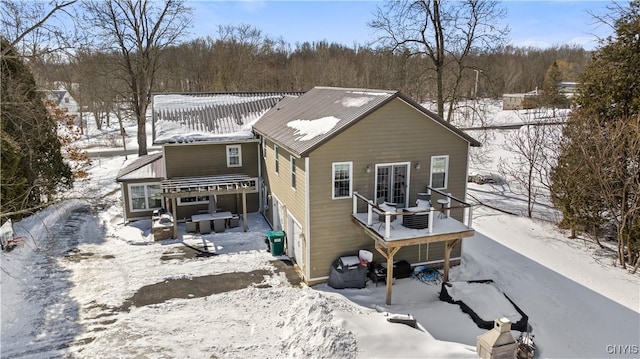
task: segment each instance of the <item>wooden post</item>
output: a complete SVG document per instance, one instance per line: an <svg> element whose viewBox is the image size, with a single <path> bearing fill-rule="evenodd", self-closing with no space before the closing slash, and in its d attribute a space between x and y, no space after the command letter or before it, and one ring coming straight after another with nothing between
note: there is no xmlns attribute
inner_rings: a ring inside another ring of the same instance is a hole
<svg viewBox="0 0 640 359"><path fill-rule="evenodd" d="M400 247L387 248L386 252L378 245L376 244L375 248L383 257L387 259L387 266L386 289L386 304L389 305L391 304L392 293L393 277L393 265L394 261L393 258L395 254L399 251Z"/></svg>
<svg viewBox="0 0 640 359"><path fill-rule="evenodd" d="M243 215L243 226L244 232L247 232L248 228L247 221L246 200L246 192L244 191L242 191L242 197Z"/></svg>
<svg viewBox="0 0 640 359"><path fill-rule="evenodd" d="M178 221L177 214L177 198L174 197L172 200L172 206L173 226L173 234L172 238L176 239L178 238L177 221Z"/></svg>
<svg viewBox="0 0 640 359"><path fill-rule="evenodd" d="M449 241L445 241L444 265L444 273L443 278L445 282L449 281L450 256L450 254L453 248L457 245L460 240L461 242L461 238L460 238Z"/></svg>

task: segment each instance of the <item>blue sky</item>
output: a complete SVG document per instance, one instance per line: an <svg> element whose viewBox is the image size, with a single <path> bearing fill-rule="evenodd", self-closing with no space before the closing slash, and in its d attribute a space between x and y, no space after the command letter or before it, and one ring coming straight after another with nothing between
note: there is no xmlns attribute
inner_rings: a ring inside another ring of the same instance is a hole
<svg viewBox="0 0 640 359"><path fill-rule="evenodd" d="M364 45L375 37L366 23L373 19L375 8L383 3L379 1L286 1L262 0L230 1L193 0L188 4L194 8L193 37L218 37L217 26L228 24L250 24L272 38L282 38L293 46L297 43L325 40L351 46L355 44ZM604 37L610 34L610 29L602 25L598 26L587 10L600 14L606 13L606 7L612 1L537 1L505 1L501 3L509 13L504 21L511 29L511 43L516 46L532 46L544 48L564 44L578 44L589 50L597 46L596 36Z"/></svg>

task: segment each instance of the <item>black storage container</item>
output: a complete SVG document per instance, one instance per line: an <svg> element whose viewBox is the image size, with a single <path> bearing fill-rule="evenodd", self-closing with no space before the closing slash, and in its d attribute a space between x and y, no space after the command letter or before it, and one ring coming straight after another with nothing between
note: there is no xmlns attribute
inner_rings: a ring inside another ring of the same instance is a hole
<svg viewBox="0 0 640 359"><path fill-rule="evenodd" d="M344 258L358 258L356 257L342 257L333 262L329 278L328 285L335 289L352 288L364 288L366 285L366 278L368 269L366 265L347 263L342 262Z"/></svg>
<svg viewBox="0 0 640 359"><path fill-rule="evenodd" d="M411 276L411 267L410 263L405 260L401 260L399 261L395 261L393 271L393 277L397 279L407 278ZM380 279L385 280L386 278L386 263L384 264L379 264L375 266L373 271L375 276Z"/></svg>

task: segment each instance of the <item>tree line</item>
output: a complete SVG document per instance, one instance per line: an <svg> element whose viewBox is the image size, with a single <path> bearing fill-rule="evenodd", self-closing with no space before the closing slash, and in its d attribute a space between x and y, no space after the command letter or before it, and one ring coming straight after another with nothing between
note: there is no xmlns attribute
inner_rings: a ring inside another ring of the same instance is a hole
<svg viewBox="0 0 640 359"><path fill-rule="evenodd" d="M374 88L399 90L422 103L432 101L437 97L436 89L429 80L431 65L427 58L412 56L405 52L395 52L388 48L356 47L322 41L291 45L283 41L276 41L263 34L260 30L246 25L220 27L220 38L201 38L170 46L163 50L162 65L157 73L152 92L244 92L267 91L305 91L315 86ZM527 92L543 88L546 70L555 63L558 67L563 81L575 81L589 60L590 52L578 46L564 45L545 49L504 46L491 53L475 54L467 59L467 69L460 79L458 100L478 98L499 98L505 93ZM118 65L123 56L116 52L81 50L71 59L43 61L34 69L43 86L51 86L55 83L65 82L76 100L100 118L123 99L123 75L115 75L124 70ZM453 81L453 75L449 79L445 74L445 80Z"/></svg>
<svg viewBox="0 0 640 359"><path fill-rule="evenodd" d="M400 90L421 103L434 102L439 115L449 120L462 99L497 98L506 93L544 89L543 102L555 106L562 102L554 88L558 81L579 81L580 92L562 138L558 139L548 184L555 206L563 212L563 224L574 231L594 230L611 223L616 227L620 265L640 265L639 232L639 106L639 0L632 1L627 9L620 4L608 22L617 32L593 53L576 46L558 46L547 49L513 47L505 44L508 29L497 26L504 13L497 1L392 1L382 4L369 24L379 34L374 44L348 46L323 41L289 44L281 39L274 39L251 25L220 25L217 36L183 41L191 13L184 0L127 0L99 1L53 0L51 9L44 9L41 2L2 1L2 16L2 215L35 209L71 186L74 178L73 169L61 158L62 143L56 134L55 111L47 111L36 88L51 88L62 82L84 109L93 112L98 129L112 118L137 120L139 155L146 154L145 114L153 92L212 92L305 91L316 85ZM71 14L77 4L82 10L73 34L68 35L48 23L58 13ZM40 133L38 142L29 133ZM530 166L541 162L534 158Z"/></svg>

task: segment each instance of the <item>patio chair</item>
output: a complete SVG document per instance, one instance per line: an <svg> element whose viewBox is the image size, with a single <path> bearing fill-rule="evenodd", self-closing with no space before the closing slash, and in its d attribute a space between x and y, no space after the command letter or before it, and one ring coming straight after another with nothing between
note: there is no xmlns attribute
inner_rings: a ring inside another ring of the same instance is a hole
<svg viewBox="0 0 640 359"><path fill-rule="evenodd" d="M229 221L229 228L232 228L239 227L239 221L240 219L238 215L234 214L232 218Z"/></svg>
<svg viewBox="0 0 640 359"><path fill-rule="evenodd" d="M211 233L212 229L211 228L211 221L205 220L206 221L201 221L199 222L200 232L202 234L206 234Z"/></svg>
<svg viewBox="0 0 640 359"><path fill-rule="evenodd" d="M385 211L396 212L397 210L397 204L393 203L385 202L378 206L383 210ZM378 230L379 231L382 226L384 226L386 219L386 215L382 213L378 215L378 219L379 223ZM390 215L390 221L393 222L397 217L396 215ZM395 229L394 228L391 224L391 229Z"/></svg>
<svg viewBox="0 0 640 359"><path fill-rule="evenodd" d="M197 222L187 221L186 224L186 232L191 233L193 233L197 231Z"/></svg>
<svg viewBox="0 0 640 359"><path fill-rule="evenodd" d="M214 222L214 232L219 233L224 232L226 227L226 219L216 219L212 222Z"/></svg>

